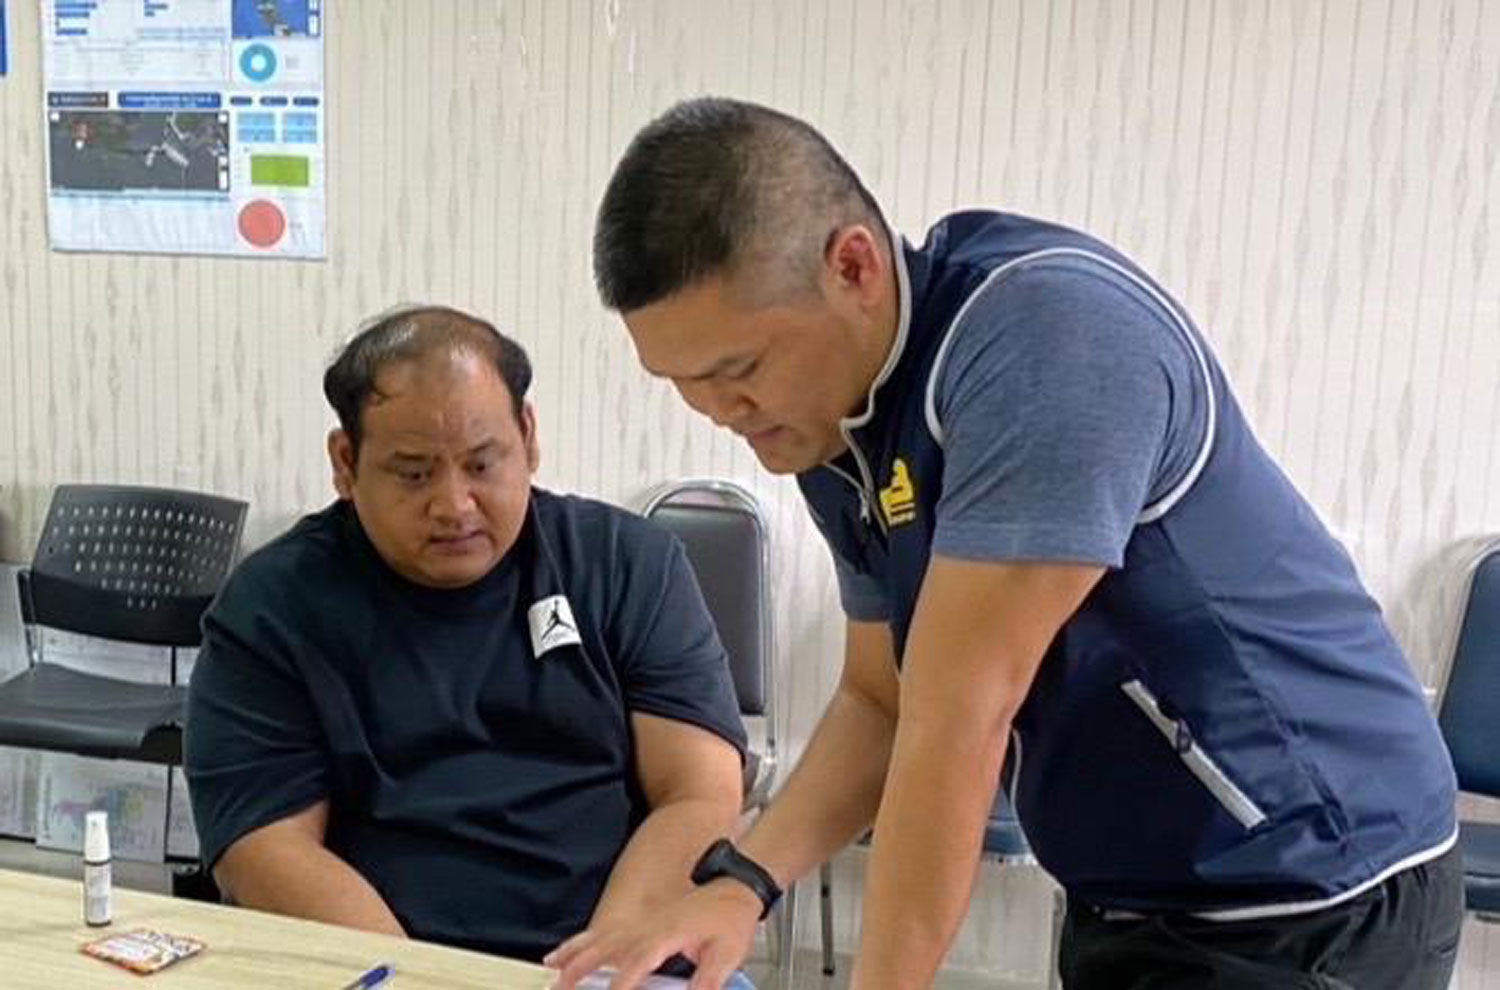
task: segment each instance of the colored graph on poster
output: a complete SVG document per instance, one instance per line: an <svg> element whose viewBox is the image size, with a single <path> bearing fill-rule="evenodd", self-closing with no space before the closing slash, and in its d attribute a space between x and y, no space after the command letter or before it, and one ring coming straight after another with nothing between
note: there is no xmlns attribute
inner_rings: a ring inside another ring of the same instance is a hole
<svg viewBox="0 0 1500 990"><path fill-rule="evenodd" d="M41 0L49 233L54 249L323 258L326 251L324 33L327 0Z"/></svg>
<svg viewBox="0 0 1500 990"><path fill-rule="evenodd" d="M99 760L51 752L41 755L36 804L36 845L76 852L82 851L85 814L92 810L108 811L112 853L119 858L160 863L166 851L168 772L167 767L114 760Z"/></svg>

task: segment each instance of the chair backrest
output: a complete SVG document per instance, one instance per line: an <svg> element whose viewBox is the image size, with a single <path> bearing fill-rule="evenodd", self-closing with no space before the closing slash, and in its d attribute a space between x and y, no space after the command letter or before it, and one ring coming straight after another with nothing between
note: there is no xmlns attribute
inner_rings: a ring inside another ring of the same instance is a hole
<svg viewBox="0 0 1500 990"><path fill-rule="evenodd" d="M1483 551L1472 571L1457 640L1438 721L1454 761L1461 790L1500 798L1500 541Z"/></svg>
<svg viewBox="0 0 1500 990"><path fill-rule="evenodd" d="M191 647L200 641L199 619L226 578L238 549L247 507L245 502L193 492L128 486L60 485L55 491L31 567L19 575L24 621L110 639Z"/></svg>
<svg viewBox="0 0 1500 990"><path fill-rule="evenodd" d="M715 479L678 482L657 491L647 502L643 514L670 529L682 541L729 659L741 714L766 718L770 724L774 701L772 616L769 585L769 553L764 520L755 497L741 487Z"/></svg>

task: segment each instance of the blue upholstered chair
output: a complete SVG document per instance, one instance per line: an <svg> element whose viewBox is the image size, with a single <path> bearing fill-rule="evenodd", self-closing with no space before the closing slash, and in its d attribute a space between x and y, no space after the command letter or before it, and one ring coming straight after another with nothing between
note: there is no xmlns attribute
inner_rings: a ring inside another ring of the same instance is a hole
<svg viewBox="0 0 1500 990"><path fill-rule="evenodd" d="M1461 791L1500 799L1500 539L1481 552L1471 572L1448 680L1440 708L1439 723L1453 757ZM1500 824L1466 821L1460 824L1459 843L1465 860L1466 908L1485 921L1500 921Z"/></svg>

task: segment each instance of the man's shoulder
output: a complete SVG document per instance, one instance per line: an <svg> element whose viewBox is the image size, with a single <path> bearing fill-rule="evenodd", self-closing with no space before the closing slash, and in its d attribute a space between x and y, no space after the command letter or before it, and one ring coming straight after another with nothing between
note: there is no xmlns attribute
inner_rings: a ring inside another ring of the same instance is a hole
<svg viewBox="0 0 1500 990"><path fill-rule="evenodd" d="M661 526L628 509L586 496L556 493L538 488L533 493L537 519L557 545L580 553L585 557L600 563L616 558L661 554L675 538Z"/></svg>
<svg viewBox="0 0 1500 990"><path fill-rule="evenodd" d="M941 217L928 230L921 251L946 264L990 270L1020 258L1064 250L1094 254L1114 260L1124 260L1120 252L1094 235L1054 222L1012 213L978 209L955 212Z"/></svg>
<svg viewBox="0 0 1500 990"><path fill-rule="evenodd" d="M1092 235L1051 223L1009 214L972 211L948 216L933 227L932 248L960 287L951 306L941 314L948 322L931 389L935 400L953 394L955 378L993 368L1010 368L1027 378L1038 361L1045 368L1069 368L1071 359L1102 355L1160 359L1170 367L1191 372L1195 332L1188 318L1152 278L1125 255ZM1015 387L1004 393L1019 400L1027 390Z"/></svg>
<svg viewBox="0 0 1500 990"><path fill-rule="evenodd" d="M268 593L272 588L295 597L297 589L313 585L324 586L328 579L352 566L344 534L346 505L335 503L322 510L303 517L284 532L250 553L237 565L220 597Z"/></svg>

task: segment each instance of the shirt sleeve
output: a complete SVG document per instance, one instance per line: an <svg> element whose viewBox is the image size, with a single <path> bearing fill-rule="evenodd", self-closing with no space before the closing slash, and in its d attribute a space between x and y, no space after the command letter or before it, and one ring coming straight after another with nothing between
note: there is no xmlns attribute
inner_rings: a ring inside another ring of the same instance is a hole
<svg viewBox="0 0 1500 990"><path fill-rule="evenodd" d="M1187 472L1206 433L1209 384L1188 332L1152 295L1097 260L1056 256L1019 267L982 290L957 326L936 384L934 407L943 437L945 464L933 546L936 553L972 560L1068 562L1120 567L1126 543L1150 497Z"/></svg>
<svg viewBox="0 0 1500 990"><path fill-rule="evenodd" d="M190 681L184 748L184 764L203 863L210 869L228 847L245 834L305 809L328 795L330 785L328 762L309 693L272 623L262 615L261 597L252 591L253 581L233 578L204 618L204 641Z"/></svg>
<svg viewBox="0 0 1500 990"><path fill-rule="evenodd" d="M667 533L653 530L650 552L638 552L623 600L617 612L623 690L627 709L696 725L727 740L744 756L748 740L740 716L727 656L681 543Z"/></svg>

